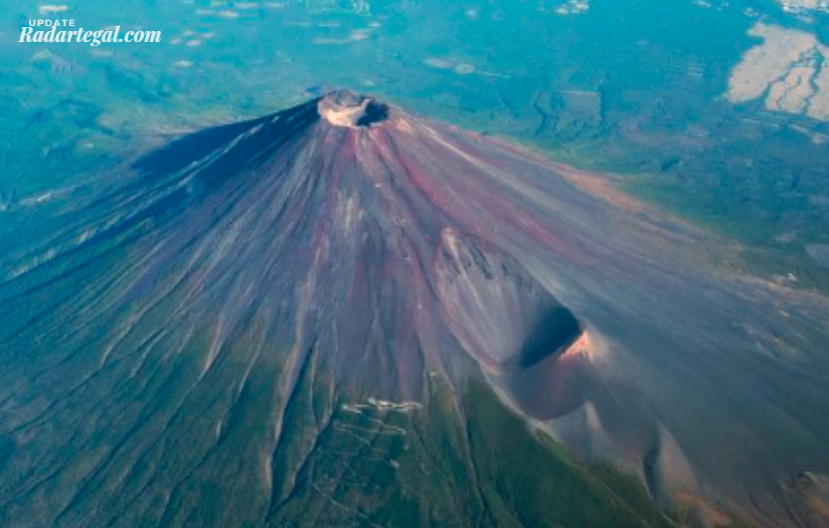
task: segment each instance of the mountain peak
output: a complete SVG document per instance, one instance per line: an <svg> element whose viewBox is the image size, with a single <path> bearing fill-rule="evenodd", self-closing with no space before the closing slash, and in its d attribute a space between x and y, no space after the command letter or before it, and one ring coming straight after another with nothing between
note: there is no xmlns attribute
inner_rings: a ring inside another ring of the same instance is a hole
<svg viewBox="0 0 829 528"><path fill-rule="evenodd" d="M185 526L210 502L208 526L362 525L506 525L497 515L554 500L538 491L565 480L534 461L551 459L516 427L479 405L487 393L580 456L613 459L637 470L658 504L703 511L714 518L732 510L758 526L783 526L793 510L821 499L829 461L811 448L829 440L823 402L829 401L829 362L825 350L829 305L822 299L722 273L705 259L709 251L726 251L719 241L618 195L588 174L555 164L497 140L464 131L350 91L337 91L282 112L194 133L131 162L111 180L130 182L68 209L45 257L34 248L13 280L0 284L0 517L11 526L133 526L157 515L155 526ZM458 513L455 498L478 480L472 491L507 489L509 493L484 501L505 507ZM588 519L526 517L522 525L634 526L616 522L617 508L605 524L595 521L592 501ZM438 511L447 522L399 520L401 497L411 497L411 511ZM492 461L523 487L501 487L505 476L485 469ZM794 490L784 475L814 473ZM513 504L526 488L539 497ZM502 461L514 456L524 461L517 469ZM526 467L545 475L527 480ZM509 440L491 443L507 431Z"/></svg>
<svg viewBox="0 0 829 528"><path fill-rule="evenodd" d="M339 90L328 93L318 101L318 110L320 115L331 124L335 126L354 128L375 126L379 123L385 121L388 116L388 106L381 102L371 97L359 94L349 90Z"/></svg>

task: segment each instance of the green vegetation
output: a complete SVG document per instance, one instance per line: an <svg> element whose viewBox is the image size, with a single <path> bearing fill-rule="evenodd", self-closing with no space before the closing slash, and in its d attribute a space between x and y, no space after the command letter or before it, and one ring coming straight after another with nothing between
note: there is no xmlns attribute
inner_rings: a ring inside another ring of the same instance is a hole
<svg viewBox="0 0 829 528"><path fill-rule="evenodd" d="M310 446L292 489L276 506L270 517L271 526L309 525L422 527L431 526L453 527L476 526L525 527L668 527L676 525L656 509L634 477L623 475L607 464L588 467L576 461L548 437L531 431L523 420L505 408L492 391L480 382L470 380L460 396L441 377L431 377L427 403L423 406L341 405L315 439L308 435L320 425L311 409L310 388L295 398L286 431L292 440L283 442L295 458L298 449L287 444ZM328 389L320 388L326 397Z"/></svg>

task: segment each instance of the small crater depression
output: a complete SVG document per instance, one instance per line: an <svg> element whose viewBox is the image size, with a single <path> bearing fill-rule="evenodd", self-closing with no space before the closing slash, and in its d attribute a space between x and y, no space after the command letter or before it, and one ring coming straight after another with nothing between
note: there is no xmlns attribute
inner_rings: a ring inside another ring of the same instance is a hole
<svg viewBox="0 0 829 528"><path fill-rule="evenodd" d="M387 119L389 111L388 106L371 97L365 96L346 90L340 90L326 95L319 101L318 106L319 114L332 125L341 127L358 128L375 126Z"/></svg>

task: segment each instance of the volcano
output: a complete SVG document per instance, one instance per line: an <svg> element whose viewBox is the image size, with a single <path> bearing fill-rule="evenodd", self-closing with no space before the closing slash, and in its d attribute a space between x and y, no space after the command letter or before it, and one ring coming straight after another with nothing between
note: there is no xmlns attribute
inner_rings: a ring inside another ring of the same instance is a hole
<svg viewBox="0 0 829 528"><path fill-rule="evenodd" d="M596 176L574 170L514 146L410 114L371 97L340 91L264 118L195 132L125 163L98 190L66 190L67 202L46 234L36 234L11 258L0 288L0 525L17 527L174 526L714 526L743 522L759 526L817 526L829 519L829 420L829 303L825 298L738 273L726 264L736 247L622 195Z"/></svg>

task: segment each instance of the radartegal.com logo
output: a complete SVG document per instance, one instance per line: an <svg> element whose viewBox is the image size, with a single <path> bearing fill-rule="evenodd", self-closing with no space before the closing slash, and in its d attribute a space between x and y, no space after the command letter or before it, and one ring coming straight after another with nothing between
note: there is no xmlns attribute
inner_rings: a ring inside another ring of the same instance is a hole
<svg viewBox="0 0 829 528"><path fill-rule="evenodd" d="M79 42L88 43L92 46L97 46L103 43L145 43L160 42L161 36L161 31L127 31L122 35L120 31L121 26L115 26L103 30L91 31L86 31L81 27L75 28L75 20L69 19L58 20L50 19L31 19L28 26L22 26L19 42L49 43L58 42Z"/></svg>

